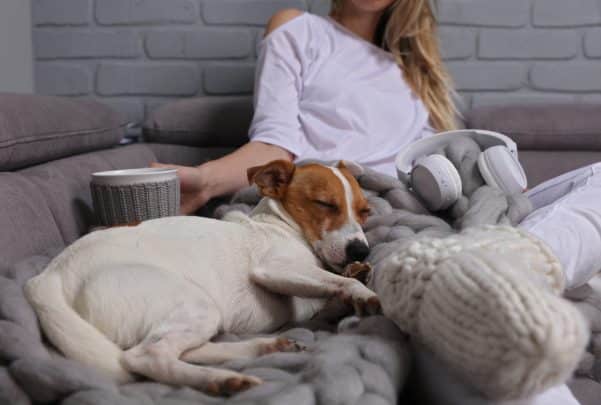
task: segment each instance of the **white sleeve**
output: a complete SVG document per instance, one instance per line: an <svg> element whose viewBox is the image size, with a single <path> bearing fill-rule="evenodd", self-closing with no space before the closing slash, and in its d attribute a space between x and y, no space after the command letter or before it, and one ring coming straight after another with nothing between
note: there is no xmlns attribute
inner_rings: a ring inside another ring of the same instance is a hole
<svg viewBox="0 0 601 405"><path fill-rule="evenodd" d="M437 132L428 122L424 127L417 140L427 138L436 134Z"/></svg>
<svg viewBox="0 0 601 405"><path fill-rule="evenodd" d="M299 100L302 90L302 79L307 67L308 59L308 51L310 34L306 15L301 15L277 28L265 37L259 45L259 53L256 71L254 95L254 114L249 133L250 141L259 141L279 146L289 151L296 156L300 155L306 142L299 118Z"/></svg>

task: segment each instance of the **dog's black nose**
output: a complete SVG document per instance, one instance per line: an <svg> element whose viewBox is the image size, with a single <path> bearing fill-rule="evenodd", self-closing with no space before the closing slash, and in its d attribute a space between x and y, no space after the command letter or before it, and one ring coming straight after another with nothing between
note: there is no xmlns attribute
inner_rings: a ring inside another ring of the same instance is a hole
<svg viewBox="0 0 601 405"><path fill-rule="evenodd" d="M358 239L355 239L348 243L345 249L346 257L348 262L362 261L369 255L370 251L368 245L364 242Z"/></svg>

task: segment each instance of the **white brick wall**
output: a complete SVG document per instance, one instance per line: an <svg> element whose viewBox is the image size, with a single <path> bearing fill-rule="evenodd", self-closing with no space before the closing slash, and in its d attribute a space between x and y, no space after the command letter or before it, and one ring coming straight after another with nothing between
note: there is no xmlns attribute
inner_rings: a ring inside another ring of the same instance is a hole
<svg viewBox="0 0 601 405"><path fill-rule="evenodd" d="M205 97L250 95L253 88L256 43L260 40L266 20L278 9L292 7L323 14L329 9L329 0L32 0L37 89L38 93L98 98L122 111L133 120L141 120L146 113L170 99L195 96ZM502 103L575 102L601 102L601 0L439 0L440 39L443 56L467 107Z"/></svg>

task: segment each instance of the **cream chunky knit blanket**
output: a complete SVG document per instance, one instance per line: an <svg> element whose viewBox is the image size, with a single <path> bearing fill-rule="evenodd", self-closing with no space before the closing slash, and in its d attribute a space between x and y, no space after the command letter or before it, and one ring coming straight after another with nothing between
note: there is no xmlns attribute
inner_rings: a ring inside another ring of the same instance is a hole
<svg viewBox="0 0 601 405"><path fill-rule="evenodd" d="M426 237L407 242L396 251L381 262L373 280L373 287L380 297L385 315L462 375L488 397L499 399L511 399L527 397L566 380L577 366L589 336L587 325L580 313L573 305L559 296L564 286L559 262L543 244L523 231L511 227L490 225L467 229L459 234L443 238Z"/></svg>

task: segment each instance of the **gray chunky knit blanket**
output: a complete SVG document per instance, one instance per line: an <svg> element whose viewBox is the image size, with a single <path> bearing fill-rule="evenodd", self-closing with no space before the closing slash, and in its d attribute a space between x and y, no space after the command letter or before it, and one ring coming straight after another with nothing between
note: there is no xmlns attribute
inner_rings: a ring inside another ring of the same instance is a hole
<svg viewBox="0 0 601 405"><path fill-rule="evenodd" d="M222 366L262 377L267 383L231 398L214 398L189 388L174 387L147 381L117 386L93 370L61 356L44 340L34 313L22 294L22 287L28 279L40 273L58 250L27 259L10 268L0 270L0 404L87 404L92 405L125 404L327 404L395 404L406 380L410 366L410 352L406 338L391 321L382 316L374 316L361 319L352 316L336 320L313 320L301 325L291 325L280 332L285 336L298 340L307 346L307 351L298 353L275 353L255 359L228 362ZM402 243L420 236L446 236L475 225L488 224L516 224L531 211L530 204L524 196L506 196L497 190L486 186L477 171L476 158L480 150L477 144L461 140L441 152L451 159L459 169L464 187L464 196L446 212L439 216L429 213L415 196L398 180L366 169L356 177L371 203L372 213L364 228L372 248L369 260L375 267ZM573 297L594 322L593 331L601 332L601 299L590 289L580 289ZM216 208L214 216L220 218L231 210L250 211L260 198L255 189L249 188L236 194L229 203ZM583 359L579 373L596 379L600 378L601 335L595 335L590 352ZM240 340L246 336L224 335L217 340ZM466 403L459 399L449 399L449 403Z"/></svg>

